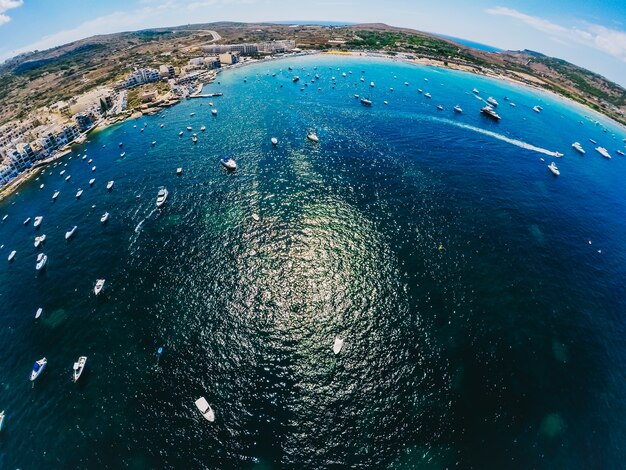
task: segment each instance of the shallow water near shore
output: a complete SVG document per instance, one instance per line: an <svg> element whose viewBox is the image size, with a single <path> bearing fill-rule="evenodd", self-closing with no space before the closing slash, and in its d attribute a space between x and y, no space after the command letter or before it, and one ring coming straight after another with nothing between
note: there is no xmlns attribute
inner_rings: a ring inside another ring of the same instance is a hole
<svg viewBox="0 0 626 470"><path fill-rule="evenodd" d="M102 130L31 182L0 203L0 246L0 408L8 414L0 439L0 468L372 468L617 468L626 456L625 344L626 218L626 159L614 153L623 146L623 128L544 93L460 72L357 57L316 56L269 62L227 71L203 91L224 93L223 97L190 99L163 112ZM485 118L472 88L499 100L500 123ZM42 274L35 272L34 236L44 233L48 265ZM193 401L204 395L217 414L213 424L201 417ZM71 382L71 365L81 355L88 356L87 369L77 385ZM33 386L27 379L34 361L46 355L49 365ZM223 154L237 159L238 171L228 175L218 163ZM170 195L163 209L154 207L160 186L167 186ZM344 349L336 357L331 349L336 335L345 337ZM107 280L104 294L96 298L92 290L98 277ZM608 161L594 151L590 137L614 156ZM39 231L22 220L39 215L45 217ZM581 157L570 146L579 140L588 153ZM557 179L546 167L553 160L562 172ZM79 226L71 241L63 239L67 227ZM373 107L361 106L355 94L372 99ZM97 169L78 158L86 152ZM103 212L111 212L107 225L99 223ZM18 252L12 264L5 260L12 249ZM319 145L305 138L314 129ZM210 114L210 99L218 110L216 118ZM199 136L195 146L187 125Z"/></svg>

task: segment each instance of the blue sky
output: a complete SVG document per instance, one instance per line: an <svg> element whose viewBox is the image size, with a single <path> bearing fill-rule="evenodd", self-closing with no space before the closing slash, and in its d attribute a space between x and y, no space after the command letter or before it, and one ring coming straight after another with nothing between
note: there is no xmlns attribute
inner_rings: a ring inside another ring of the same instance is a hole
<svg viewBox="0 0 626 470"><path fill-rule="evenodd" d="M247 21L312 20L322 21L379 22L459 37L506 49L530 49L567 60L590 69L626 86L626 0L471 0L442 0L425 2L421 0L189 0L0 0L0 60L28 50L44 49L96 34L133 30L144 28L226 20Z"/></svg>

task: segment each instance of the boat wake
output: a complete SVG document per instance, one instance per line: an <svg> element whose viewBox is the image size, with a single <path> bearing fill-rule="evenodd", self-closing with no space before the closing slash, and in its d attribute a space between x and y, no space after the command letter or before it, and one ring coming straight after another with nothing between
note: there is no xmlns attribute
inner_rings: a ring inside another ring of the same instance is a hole
<svg viewBox="0 0 626 470"><path fill-rule="evenodd" d="M469 130L492 137L498 140L503 141L524 149L533 151L550 156L560 156L560 153L539 147L516 139L510 138L501 134L470 125L456 122L443 118L432 118L435 120L442 122L461 128Z"/></svg>

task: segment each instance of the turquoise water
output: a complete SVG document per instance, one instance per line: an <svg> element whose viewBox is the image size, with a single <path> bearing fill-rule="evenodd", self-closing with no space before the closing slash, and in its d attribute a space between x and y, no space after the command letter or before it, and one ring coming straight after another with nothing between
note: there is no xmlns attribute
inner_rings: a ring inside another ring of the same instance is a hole
<svg viewBox="0 0 626 470"><path fill-rule="evenodd" d="M544 93L458 72L359 58L319 56L264 63L222 73L204 92L221 91L225 96L212 99L220 114L212 118L207 99L191 99L166 111L96 133L55 168L1 203L0 248L0 406L8 415L0 439L0 468L320 468L353 466L364 468L617 468L624 461L626 436L624 320L626 268L626 160L613 152L623 146L624 129ZM42 274L35 273L34 228L22 220L42 214L48 265ZM499 100L500 123L481 116L472 88ZM217 413L213 425L200 416L193 402L204 395ZM88 356L87 369L77 385L70 381L72 363L81 355ZM49 365L33 386L28 379L32 363L45 355ZM235 157L240 169L229 175L219 166L220 155ZM158 211L154 201L160 186L169 188L168 202ZM590 137L615 155L608 161L594 151ZM104 294L96 298L91 292L97 278L108 280ZM345 336L345 348L335 357L332 348L335 335ZM578 139L588 152L580 157L569 145ZM557 179L546 167L554 159L562 172ZM361 106L354 94L371 97L372 108ZM306 141L308 131L316 130L320 144ZM77 224L75 237L67 243L64 232ZM76 157L86 152L98 169ZM111 213L107 226L98 221L105 210ZM5 262L10 250L18 251L13 263ZM199 134L194 146L187 125ZM62 191L56 203L50 200L55 189ZM115 180L114 190L107 192L106 181ZM86 190L79 201L74 196L79 187ZM281 140L274 149L269 137ZM73 177L66 183L61 169ZM165 349L157 364L157 348Z"/></svg>

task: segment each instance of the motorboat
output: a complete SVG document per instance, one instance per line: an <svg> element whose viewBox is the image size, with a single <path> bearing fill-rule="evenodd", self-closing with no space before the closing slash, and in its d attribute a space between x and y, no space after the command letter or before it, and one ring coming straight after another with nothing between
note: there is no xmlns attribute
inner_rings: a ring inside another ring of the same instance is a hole
<svg viewBox="0 0 626 470"><path fill-rule="evenodd" d="M103 289L105 284L105 279L98 279L94 287L94 293L95 295L99 295Z"/></svg>
<svg viewBox="0 0 626 470"><path fill-rule="evenodd" d="M535 106L532 108L535 112L540 113L542 110L542 108L538 106Z"/></svg>
<svg viewBox="0 0 626 470"><path fill-rule="evenodd" d="M80 377L84 370L86 364L87 358L86 356L81 356L77 359L79 360L73 364L73 381L76 383Z"/></svg>
<svg viewBox="0 0 626 470"><path fill-rule="evenodd" d="M45 357L39 360L38 360L34 363L32 371L30 377L30 381L33 381L37 379L41 374L45 368L47 364L47 360Z"/></svg>
<svg viewBox="0 0 626 470"><path fill-rule="evenodd" d="M87 163L90 164L93 162L92 158L91 160L90 158Z"/></svg>
<svg viewBox="0 0 626 470"><path fill-rule="evenodd" d="M152 141L151 144L151 146L155 146L157 142L156 141Z"/></svg>
<svg viewBox="0 0 626 470"><path fill-rule="evenodd" d="M373 87L371 88L375 87L375 83L373 81L371 82L370 83L370 87Z"/></svg>
<svg viewBox="0 0 626 470"><path fill-rule="evenodd" d="M187 131L191 132L193 130L191 126L187 126Z"/></svg>
<svg viewBox="0 0 626 470"><path fill-rule="evenodd" d="M120 149L122 147L123 145L123 144L121 141L119 144Z"/></svg>
<svg viewBox="0 0 626 470"><path fill-rule="evenodd" d="M574 142L572 145L573 148L577 151L582 154L584 154L586 153L579 142Z"/></svg>
<svg viewBox="0 0 626 470"><path fill-rule="evenodd" d="M204 124L202 127L201 125L200 131L203 132L206 130L206 126Z"/></svg>
<svg viewBox="0 0 626 470"><path fill-rule="evenodd" d="M198 139L196 135L195 134L192 136L192 140L194 144L197 143Z"/></svg>
<svg viewBox="0 0 626 470"><path fill-rule="evenodd" d="M184 132L183 134L183 131L180 131L178 135L181 136L183 136Z"/></svg>
<svg viewBox="0 0 626 470"><path fill-rule="evenodd" d="M479 90L475 88L471 91L474 92L472 93L479 94Z"/></svg>
<svg viewBox="0 0 626 470"><path fill-rule="evenodd" d="M486 105L485 107L481 108L480 112L493 119L497 121L499 121L501 118L490 105Z"/></svg>
<svg viewBox="0 0 626 470"><path fill-rule="evenodd" d="M307 135L307 137L308 139L315 143L319 142L319 139L316 133L312 132Z"/></svg>
<svg viewBox="0 0 626 470"><path fill-rule="evenodd" d="M509 105L512 107L516 107L516 104L512 102L509 102Z"/></svg>
<svg viewBox="0 0 626 470"><path fill-rule="evenodd" d="M43 313L43 309L40 307L39 307L36 312L35 317L35 319L38 319L41 315Z"/></svg>
<svg viewBox="0 0 626 470"><path fill-rule="evenodd" d="M94 165L91 169L92 172L96 171L96 166Z"/></svg>
<svg viewBox="0 0 626 470"><path fill-rule="evenodd" d="M552 162L549 166L548 164L548 168L555 176L559 176L560 175L560 171L559 170L554 162Z"/></svg>
<svg viewBox="0 0 626 470"><path fill-rule="evenodd" d="M606 149L607 148L601 147L599 146L594 149L604 157L608 159L609 159L613 158L611 156Z"/></svg>
<svg viewBox="0 0 626 470"><path fill-rule="evenodd" d="M183 171L182 167L178 167L176 170L176 174L180 176L181 175Z"/></svg>
<svg viewBox="0 0 626 470"><path fill-rule="evenodd" d="M156 206L161 208L166 201L168 196L168 190L165 188L160 188L157 195Z"/></svg>
<svg viewBox="0 0 626 470"><path fill-rule="evenodd" d="M5 412L4 410L0 412L0 431L2 431L5 419Z"/></svg>
<svg viewBox="0 0 626 470"><path fill-rule="evenodd" d="M426 93L423 95L427 98L432 98L431 94L427 92L428 93Z"/></svg>
<svg viewBox="0 0 626 470"><path fill-rule="evenodd" d="M8 217L8 214L5 214L2 219L3 223Z"/></svg>
<svg viewBox="0 0 626 470"><path fill-rule="evenodd" d="M462 108L458 105L455 105L453 109L456 113L461 113L463 112Z"/></svg>
<svg viewBox="0 0 626 470"><path fill-rule="evenodd" d="M67 182L71 179L71 175L68 175L65 179L66 183Z"/></svg>
<svg viewBox="0 0 626 470"><path fill-rule="evenodd" d="M60 193L59 191L55 191L52 197L52 200L55 201L59 195Z"/></svg>
<svg viewBox="0 0 626 470"><path fill-rule="evenodd" d="M442 105L437 105L437 109L439 110L443 110L444 109Z"/></svg>
<svg viewBox="0 0 626 470"><path fill-rule="evenodd" d="M386 105L388 105L388 101L387 102L386 100L382 102Z"/></svg>
<svg viewBox="0 0 626 470"><path fill-rule="evenodd" d="M590 138L589 141L594 144L596 144L598 143L594 140Z"/></svg>
<svg viewBox="0 0 626 470"><path fill-rule="evenodd" d="M126 152L122 152L120 155L120 158L124 158L126 154Z"/></svg>
<svg viewBox="0 0 626 470"><path fill-rule="evenodd" d="M499 103L491 96L487 98L487 102L493 106L497 107Z"/></svg>
<svg viewBox="0 0 626 470"><path fill-rule="evenodd" d="M67 230L65 234L65 239L68 240L73 236L77 228L77 226L73 226L73 227Z"/></svg>
<svg viewBox="0 0 626 470"><path fill-rule="evenodd" d="M343 347L344 343L344 339L340 336L336 336L334 340L333 349L334 354L336 355L340 353Z"/></svg>
<svg viewBox="0 0 626 470"><path fill-rule="evenodd" d="M405 80L404 84L405 86L409 86L409 82L406 82Z"/></svg>
<svg viewBox="0 0 626 470"><path fill-rule="evenodd" d="M15 259L16 251L14 250L9 254L8 259L9 262L13 261L14 257Z"/></svg>
<svg viewBox="0 0 626 470"><path fill-rule="evenodd" d="M419 87L417 91L419 91L417 92L421 94L422 92L423 94L423 90L420 88Z"/></svg>
<svg viewBox="0 0 626 470"><path fill-rule="evenodd" d="M46 237L46 236L44 233L43 235L36 237L35 236L34 244L35 248L37 248L45 241Z"/></svg>
<svg viewBox="0 0 626 470"><path fill-rule="evenodd" d="M194 402L199 411L201 412L202 416L210 422L212 422L215 420L215 416L214 412L207 401L204 397L200 397Z"/></svg>
<svg viewBox="0 0 626 470"><path fill-rule="evenodd" d="M212 109L211 110L212 115L217 116L218 112L217 109L214 108Z"/></svg>
<svg viewBox="0 0 626 470"><path fill-rule="evenodd" d="M24 225L28 225L30 223L31 219L31 217L27 217L24 221L23 223Z"/></svg>
<svg viewBox="0 0 626 470"><path fill-rule="evenodd" d="M65 174L66 170L64 169L65 170L61 170L59 174L61 176L63 176Z"/></svg>
<svg viewBox="0 0 626 470"><path fill-rule="evenodd" d="M111 180L109 182L108 180L107 187L106 185L107 190L111 190L113 188L114 182L115 181Z"/></svg>
<svg viewBox="0 0 626 470"><path fill-rule="evenodd" d="M191 117L195 115L195 112L191 112L190 114L190 118Z"/></svg>
<svg viewBox="0 0 626 470"><path fill-rule="evenodd" d="M100 221L104 224L105 223L107 222L110 214L108 213L110 212L105 212L101 217Z"/></svg>
<svg viewBox="0 0 626 470"><path fill-rule="evenodd" d="M297 82L300 80L300 77L296 75L296 77L295 75L292 79L292 82L296 83Z"/></svg>
<svg viewBox="0 0 626 470"><path fill-rule="evenodd" d="M95 178L93 178L89 180L89 185L92 186L93 186L93 185L95 182Z"/></svg>
<svg viewBox="0 0 626 470"><path fill-rule="evenodd" d="M87 159L87 155L83 155L82 159L83 161Z"/></svg>
<svg viewBox="0 0 626 470"><path fill-rule="evenodd" d="M367 106L372 106L372 101L366 98L362 98L360 101L362 105Z"/></svg>
<svg viewBox="0 0 626 470"><path fill-rule="evenodd" d="M622 156L626 156L626 155L623 151L618 149L617 151L616 149L616 153Z"/></svg>
<svg viewBox="0 0 626 470"><path fill-rule="evenodd" d="M273 146L277 146L278 144L278 139L276 137L272 137L271 140L271 142Z"/></svg>
<svg viewBox="0 0 626 470"><path fill-rule="evenodd" d="M79 199L81 196L83 192L83 190L81 189L79 189L76 194L76 198Z"/></svg>
<svg viewBox="0 0 626 470"><path fill-rule="evenodd" d="M42 216L36 216L34 220L33 226L34 228L38 228L41 225L43 218Z"/></svg>
<svg viewBox="0 0 626 470"><path fill-rule="evenodd" d="M233 171L237 169L237 166L236 161L229 157L224 157L220 159L220 163L229 171Z"/></svg>
<svg viewBox="0 0 626 470"><path fill-rule="evenodd" d="M43 182L40 186L40 189L44 189L45 184L44 186Z"/></svg>
<svg viewBox="0 0 626 470"><path fill-rule="evenodd" d="M37 272L38 271L42 270L45 266L47 262L47 257L48 256L43 253L39 253L37 257L36 268Z"/></svg>

